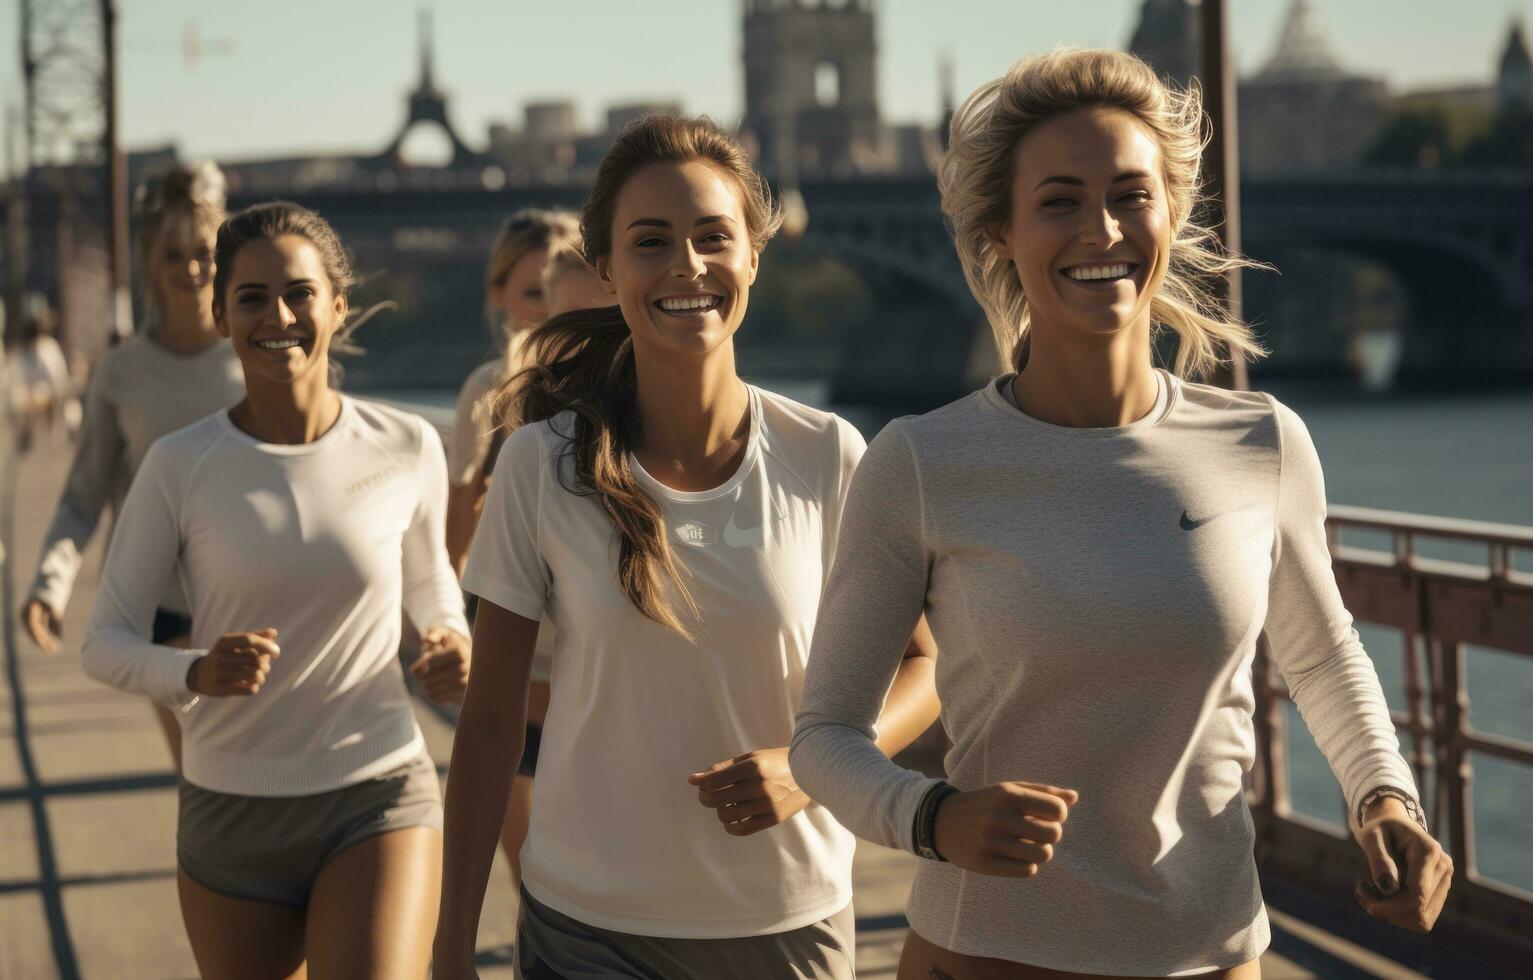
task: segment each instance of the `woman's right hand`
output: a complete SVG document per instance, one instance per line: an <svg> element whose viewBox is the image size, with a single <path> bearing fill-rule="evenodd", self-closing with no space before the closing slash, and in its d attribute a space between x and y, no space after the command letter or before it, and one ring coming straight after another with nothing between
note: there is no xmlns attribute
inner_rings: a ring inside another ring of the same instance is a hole
<svg viewBox="0 0 1533 980"><path fill-rule="evenodd" d="M214 697L255 695L261 688L270 670L272 660L280 656L280 649L275 640L279 632L274 627L255 631L224 633L209 651L194 662L187 675L187 685L194 693Z"/></svg>
<svg viewBox="0 0 1533 980"><path fill-rule="evenodd" d="M1012 877L1030 877L1037 874L1041 866L1052 858L1054 846L1060 842L1070 807L1080 799L1077 791L1040 784L1012 781L949 795L937 809L933 840L941 856L961 868L983 874Z"/></svg>
<svg viewBox="0 0 1533 980"><path fill-rule="evenodd" d="M22 619L33 642L47 655L53 655L59 651L62 637L61 619L42 599L34 597L26 602L22 610Z"/></svg>

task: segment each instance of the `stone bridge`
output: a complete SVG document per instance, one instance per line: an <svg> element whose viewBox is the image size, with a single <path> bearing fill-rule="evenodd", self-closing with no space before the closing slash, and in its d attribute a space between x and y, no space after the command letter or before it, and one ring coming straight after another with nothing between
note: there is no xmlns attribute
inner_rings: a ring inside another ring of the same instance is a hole
<svg viewBox="0 0 1533 980"><path fill-rule="evenodd" d="M1299 247L1331 250L1373 259L1392 271L1408 304L1401 375L1411 381L1458 383L1533 378L1533 176L1359 174L1317 178L1246 181L1242 198L1245 250L1258 259L1271 250ZM509 187L493 191L448 180L448 186L307 191L293 196L330 218L357 256L359 266L386 279L403 312L371 339L373 347L434 347L439 362L443 329L478 342L479 277L498 220L511 210L530 205L578 207L585 192L580 186ZM930 351L945 372L962 371L988 343L988 330L963 281L930 179L864 179L853 182L807 183L802 192L811 218L799 248L825 251L863 275L877 295L884 285L923 291L952 311L952 328L934 332L948 355ZM1283 288L1304 288L1302 283L1283 282Z"/></svg>

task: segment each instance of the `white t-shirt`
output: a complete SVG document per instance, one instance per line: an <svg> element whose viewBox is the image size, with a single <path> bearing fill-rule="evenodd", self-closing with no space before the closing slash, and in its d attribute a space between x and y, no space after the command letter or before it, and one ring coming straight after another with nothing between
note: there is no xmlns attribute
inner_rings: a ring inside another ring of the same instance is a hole
<svg viewBox="0 0 1533 980"><path fill-rule="evenodd" d="M813 804L784 824L741 839L729 836L686 776L750 750L787 746L791 736L823 582L831 566L845 493L865 443L853 427L836 417L751 387L749 444L738 471L720 487L698 493L669 490L629 460L646 491L659 503L701 616L695 644L642 616L623 593L616 577L618 535L596 496L576 492L567 440L572 414L525 426L509 436L501 451L464 579L464 588L515 614L556 625L551 702L541 741L537 797L523 860L523 882L536 900L589 925L633 934L685 938L739 937L789 931L839 912L850 901L853 839L822 807Z"/></svg>
<svg viewBox="0 0 1533 980"><path fill-rule="evenodd" d="M339 420L316 441L301 445L265 444L240 431L223 411L159 440L151 447L126 498L110 549L81 657L88 675L182 709L183 769L188 782L214 791L255 796L293 796L321 793L377 776L407 761L423 748L398 661L401 605L419 630L440 624L467 634L462 601L444 546L446 479L443 449L435 431L420 417L343 396ZM196 697L186 686L186 671L223 633L276 627L281 650L261 691L250 697ZM192 607L192 651L149 643L156 604L178 571Z"/></svg>

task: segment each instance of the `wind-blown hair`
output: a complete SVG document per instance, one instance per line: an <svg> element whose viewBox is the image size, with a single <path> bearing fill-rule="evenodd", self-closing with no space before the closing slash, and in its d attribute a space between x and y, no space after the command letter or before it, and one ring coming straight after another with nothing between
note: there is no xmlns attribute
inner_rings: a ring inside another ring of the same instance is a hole
<svg viewBox="0 0 1533 980"><path fill-rule="evenodd" d="M1145 63L1132 55L1107 50L1062 50L1017 61L1003 76L982 85L964 101L951 120L949 147L938 170L943 210L951 222L959 257L968 285L986 313L1002 358L1015 371L1025 363L1030 316L1028 301L1013 262L998 251L992 236L1010 219L1016 150L1021 140L1040 124L1087 107L1110 107L1130 112L1150 130L1161 150L1171 223L1171 254L1164 280L1151 302L1152 324L1172 328L1180 337L1174 371L1182 377L1201 378L1234 353L1255 358L1265 354L1246 324L1231 315L1208 285L1212 279L1236 268L1259 265L1223 249L1216 235L1196 220L1201 204L1200 164L1207 137L1199 89L1169 88Z"/></svg>
<svg viewBox="0 0 1533 980"><path fill-rule="evenodd" d="M691 639L694 630L674 608L679 604L695 622L697 610L670 542L660 507L641 486L629 462L629 454L644 441L636 404L637 381L631 333L619 307L575 311L552 318L529 334L523 348L523 368L493 395L492 412L508 429L570 413L565 460L561 460L560 480L568 492L598 497L620 538L617 575L622 591L642 615ZM751 244L759 253L779 227L782 218L764 179L754 170L742 146L708 119L649 116L625 127L601 161L592 191L580 215L586 261L593 266L612 251L613 227L619 194L632 176L649 164L702 161L718 169L738 186Z"/></svg>

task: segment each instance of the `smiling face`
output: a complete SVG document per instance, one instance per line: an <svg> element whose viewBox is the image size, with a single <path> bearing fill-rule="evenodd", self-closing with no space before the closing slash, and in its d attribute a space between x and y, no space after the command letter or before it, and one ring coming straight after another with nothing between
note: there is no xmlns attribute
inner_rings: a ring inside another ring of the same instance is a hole
<svg viewBox="0 0 1533 980"><path fill-rule="evenodd" d="M1170 257L1171 223L1161 152L1152 132L1130 112L1109 108L1089 108L1041 123L1018 143L1014 167L1009 220L997 233L997 249L1013 260L1027 299L1033 331L1065 331L1099 335L1116 333L1133 324L1148 327L1151 301L1164 279Z"/></svg>
<svg viewBox="0 0 1533 980"><path fill-rule="evenodd" d="M290 234L252 240L235 252L222 309L217 321L220 333L230 338L246 372L247 384L256 378L279 384L292 384L315 375L328 381L328 350L333 333L344 321L347 310L346 298L335 294L318 249L305 237Z"/></svg>
<svg viewBox="0 0 1533 980"><path fill-rule="evenodd" d="M616 297L637 346L660 352L707 354L729 340L743 319L759 260L747 225L741 189L732 177L707 162L691 161L684 163L652 163L638 170L623 184L615 202L611 254L597 258L597 272L610 294Z"/></svg>
<svg viewBox="0 0 1533 980"><path fill-rule="evenodd" d="M147 276L157 309L165 317L200 319L205 325L211 309L216 224L184 211L171 214L163 221L147 255Z"/></svg>
<svg viewBox="0 0 1533 980"><path fill-rule="evenodd" d="M498 287L493 288L492 301L494 308L504 313L513 330L525 329L543 322L549 314L543 287L543 273L548 261L549 251L545 245L529 251L516 261Z"/></svg>

